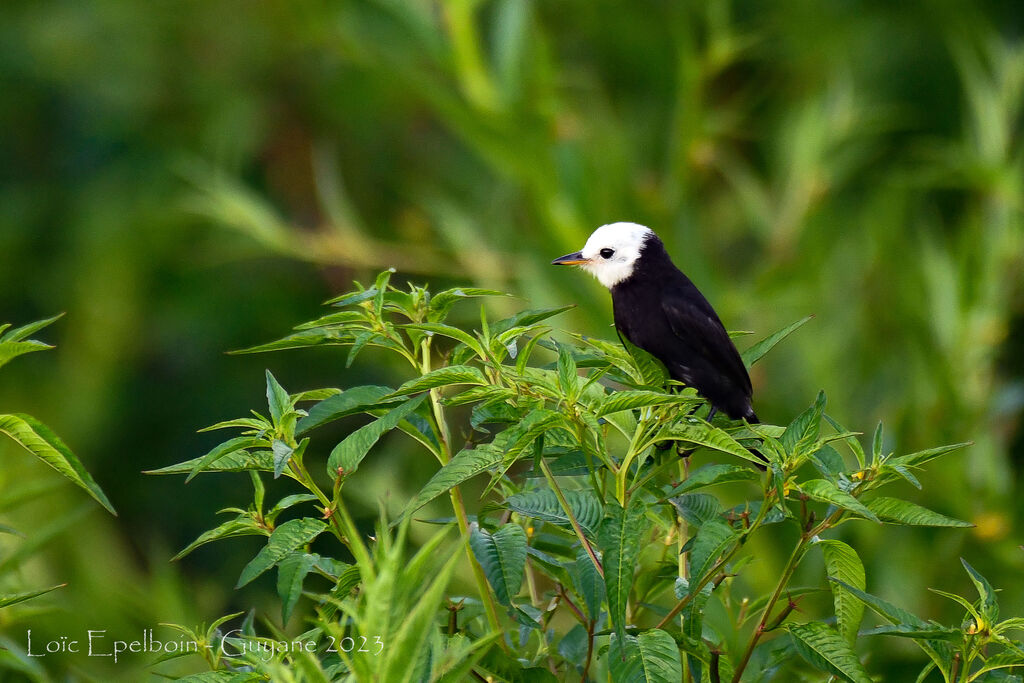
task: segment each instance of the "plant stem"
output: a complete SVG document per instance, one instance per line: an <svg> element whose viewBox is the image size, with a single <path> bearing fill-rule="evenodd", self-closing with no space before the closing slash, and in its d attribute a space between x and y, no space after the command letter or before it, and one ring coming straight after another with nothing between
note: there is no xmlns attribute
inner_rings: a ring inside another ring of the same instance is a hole
<svg viewBox="0 0 1024 683"><path fill-rule="evenodd" d="M705 575L698 583L696 587L691 587L690 592L680 600L666 616L655 627L662 628L678 615L717 574L719 570L729 562L741 548L746 537L753 533L763 521L771 507L770 502L773 494L769 494L763 502L758 515L733 546Z"/></svg>
<svg viewBox="0 0 1024 683"><path fill-rule="evenodd" d="M546 461L540 457L540 467L564 511L568 517L571 525L576 535L599 573L603 580L604 576L603 568L592 546L583 531L571 509L563 493L557 483Z"/></svg>
<svg viewBox="0 0 1024 683"><path fill-rule="evenodd" d="M761 618L750 639L738 666L735 670L732 682L739 683L740 679L759 640L763 633L772 610L783 592L798 564L809 540L813 536L803 533L788 559L776 588L764 609Z"/></svg>
<svg viewBox="0 0 1024 683"><path fill-rule="evenodd" d="M487 580L482 568L474 556L470 542L471 534L464 502L459 487L455 486L449 492L451 502L465 550L487 617L491 631L501 631L497 608ZM441 447L441 465L447 464L452 456L447 425L438 390L432 389L429 393L435 432ZM430 372L431 366L429 337L425 337L421 344L422 358L420 370L423 375ZM508 650L505 640L500 638L499 643L503 650Z"/></svg>

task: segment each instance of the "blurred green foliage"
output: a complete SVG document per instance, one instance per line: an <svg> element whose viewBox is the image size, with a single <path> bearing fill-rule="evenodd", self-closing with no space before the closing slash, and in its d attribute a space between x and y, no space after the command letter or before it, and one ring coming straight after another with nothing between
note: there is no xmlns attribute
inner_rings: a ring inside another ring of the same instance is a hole
<svg viewBox="0 0 1024 683"><path fill-rule="evenodd" d="M976 446L928 474L929 505L978 524L970 537L901 530L886 537L887 566L867 567L871 590L929 618L952 614L924 588L965 580L954 558L964 555L996 585L1013 586L1024 564L1020 535L1022 344L1024 17L1015 2L680 2L380 1L284 3L8 0L0 12L0 319L29 320L67 311L52 333L59 348L46 360L31 355L6 369L0 384L0 411L23 410L51 425L85 461L122 516L114 521L94 515L53 540L33 573L71 581L33 627L54 634L72 628L139 629L164 621L191 623L264 602L270 584L229 591L243 559L200 551L176 567L165 561L206 526L209 499L232 505L248 496L199 479L187 486L138 474L205 451L216 441L193 430L251 406L267 362L288 387L395 382L395 367L344 369L344 359L317 350L278 357L225 358L221 352L266 340L315 313L313 303L388 265L417 280L507 288L537 305L581 304L566 326L611 338L608 296L592 281L547 267L550 257L578 248L594 226L630 219L657 229L678 263L704 290L730 328L767 333L811 312L818 317L754 374L755 405L765 420L786 423L820 387L847 425L885 420L888 451L970 439ZM384 491L397 498L420 487L430 471L403 459L404 444L396 439L365 494L367 526ZM28 532L59 518L78 503L50 492L10 522ZM61 657L41 661L46 668L132 677L143 658L119 664ZM39 468L8 445L0 448L11 477ZM1024 595L1002 595L1006 613L1024 613ZM882 544L868 529L858 529L858 548ZM758 548L766 564L781 564L777 548ZM125 598L105 599L114 584L129 587ZM891 653L894 680L903 654L895 645ZM22 627L0 626L16 640Z"/></svg>

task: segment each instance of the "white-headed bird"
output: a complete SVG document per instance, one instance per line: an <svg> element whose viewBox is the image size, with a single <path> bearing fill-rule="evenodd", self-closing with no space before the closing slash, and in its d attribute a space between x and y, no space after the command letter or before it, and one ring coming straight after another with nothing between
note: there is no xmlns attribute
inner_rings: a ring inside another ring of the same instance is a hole
<svg viewBox="0 0 1024 683"><path fill-rule="evenodd" d="M634 223L618 222L599 227L592 234L581 251L557 258L552 263L558 265L577 265L594 275L611 292L615 325L621 335L634 345L650 353L664 364L672 378L696 389L712 406L708 421L718 409L733 419L744 419L751 423L759 421L751 405L752 387L746 367L714 309L689 278L673 264L660 238L650 228Z"/></svg>

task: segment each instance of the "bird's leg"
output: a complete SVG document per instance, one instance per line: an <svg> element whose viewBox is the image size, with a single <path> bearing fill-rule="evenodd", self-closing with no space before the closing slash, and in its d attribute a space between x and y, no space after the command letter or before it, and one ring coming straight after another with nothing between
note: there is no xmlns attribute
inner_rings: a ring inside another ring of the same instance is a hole
<svg viewBox="0 0 1024 683"><path fill-rule="evenodd" d="M706 422L710 423L716 414L718 410L716 406L712 405L710 409L706 418L705 417Z"/></svg>

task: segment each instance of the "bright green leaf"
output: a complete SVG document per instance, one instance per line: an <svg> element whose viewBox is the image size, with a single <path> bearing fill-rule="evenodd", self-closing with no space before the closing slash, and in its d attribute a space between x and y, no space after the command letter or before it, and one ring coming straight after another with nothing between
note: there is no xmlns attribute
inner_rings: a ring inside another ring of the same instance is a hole
<svg viewBox="0 0 1024 683"><path fill-rule="evenodd" d="M326 524L320 520L309 518L291 520L280 525L271 534L265 547L249 562L243 570L236 585L238 589L247 584L290 554L293 550L310 542L326 529Z"/></svg>
<svg viewBox="0 0 1024 683"><path fill-rule="evenodd" d="M478 527L472 529L470 543L475 557L480 564L492 587L496 597L501 604L508 606L518 593L524 576L527 553L527 541L526 532L517 524L509 523L504 525L492 534Z"/></svg>
<svg viewBox="0 0 1024 683"><path fill-rule="evenodd" d="M0 415L0 433L6 434L18 444L83 489L112 514L116 512L107 497L79 460L60 438L45 425L31 416L23 414Z"/></svg>
<svg viewBox="0 0 1024 683"><path fill-rule="evenodd" d="M839 631L852 646L855 642L864 611L864 603L845 588L842 584L853 586L862 590L866 588L864 566L855 550L847 544L837 540L820 540L816 543L822 548L827 575L841 580L843 584L833 582L832 588L835 612Z"/></svg>

